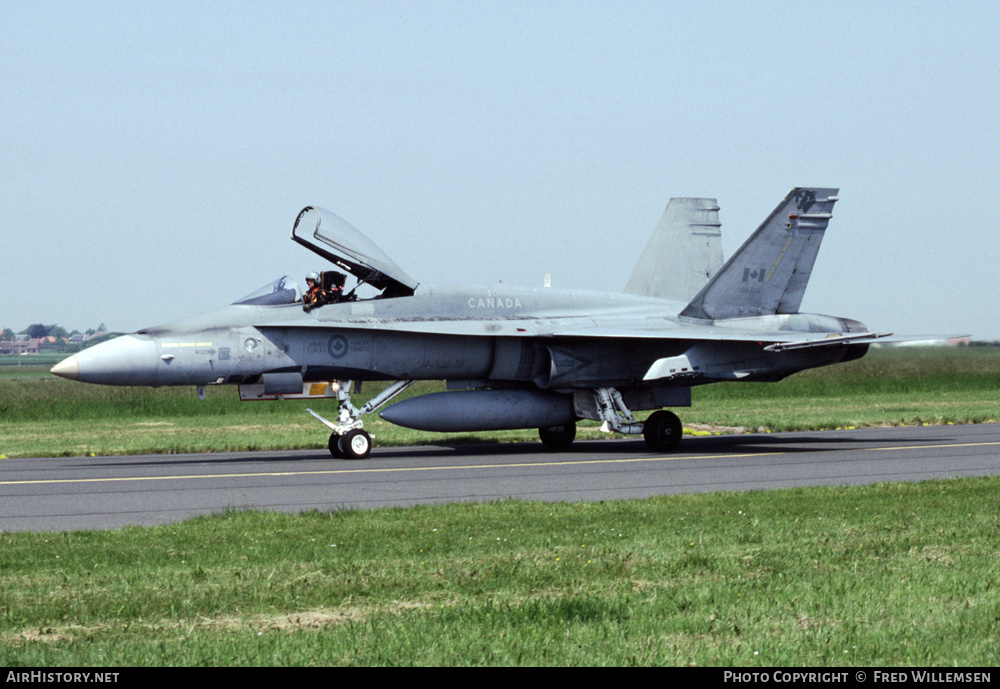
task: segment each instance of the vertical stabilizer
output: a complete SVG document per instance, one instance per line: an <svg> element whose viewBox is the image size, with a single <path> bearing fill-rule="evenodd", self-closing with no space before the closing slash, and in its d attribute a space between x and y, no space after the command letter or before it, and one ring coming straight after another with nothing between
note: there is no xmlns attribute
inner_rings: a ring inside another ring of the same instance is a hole
<svg viewBox="0 0 1000 689"><path fill-rule="evenodd" d="M838 189L814 188L794 188L756 231L705 286L679 315L688 317L706 319L722 319L764 315L797 313L837 196Z"/></svg>
<svg viewBox="0 0 1000 689"><path fill-rule="evenodd" d="M705 198L671 198L625 288L625 293L688 302L698 293L708 280L723 264L720 223L718 214L719 208L715 199Z"/></svg>

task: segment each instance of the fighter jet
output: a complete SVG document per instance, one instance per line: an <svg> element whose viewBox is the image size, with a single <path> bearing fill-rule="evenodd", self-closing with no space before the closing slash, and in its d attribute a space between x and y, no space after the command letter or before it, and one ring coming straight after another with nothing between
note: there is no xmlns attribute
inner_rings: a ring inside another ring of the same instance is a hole
<svg viewBox="0 0 1000 689"><path fill-rule="evenodd" d="M778 381L798 371L862 358L872 342L892 340L891 333L873 333L856 320L798 311L836 200L837 188L794 188L724 265L715 199L672 199L622 293L499 286L436 288L415 280L358 230L330 211L310 205L294 221L291 238L332 264L318 276L305 305L297 282L286 276L215 312L126 334L71 356L50 370L57 376L91 383L140 386L192 385L203 398L206 385L238 385L242 400L337 399L335 421L306 410L331 430L328 446L334 458L357 459L367 457L373 444L362 417L383 407L416 380L446 380L446 391L412 397L385 408L380 415L394 424L427 431L456 432L535 428L547 448L565 448L574 441L578 419L598 420L606 432L642 435L650 450L670 453L682 440L679 416L662 408L691 406L692 387L722 381ZM359 409L351 403L351 394L369 380L392 383ZM374 297L340 291L346 274L353 275ZM635 411L656 410L640 422Z"/></svg>

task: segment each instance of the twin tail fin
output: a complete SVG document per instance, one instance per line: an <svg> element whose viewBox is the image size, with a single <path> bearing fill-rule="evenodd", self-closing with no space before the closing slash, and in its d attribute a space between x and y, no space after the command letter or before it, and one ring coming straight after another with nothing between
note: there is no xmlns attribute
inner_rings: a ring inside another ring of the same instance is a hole
<svg viewBox="0 0 1000 689"><path fill-rule="evenodd" d="M680 314L685 317L714 320L797 313L837 197L838 189L802 187L793 189L743 245L708 282Z"/></svg>

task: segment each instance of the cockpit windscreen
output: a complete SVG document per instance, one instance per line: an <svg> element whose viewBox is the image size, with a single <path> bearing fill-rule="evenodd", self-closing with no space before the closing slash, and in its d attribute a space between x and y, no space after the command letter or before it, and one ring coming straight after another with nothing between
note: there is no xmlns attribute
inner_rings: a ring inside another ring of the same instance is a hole
<svg viewBox="0 0 1000 689"><path fill-rule="evenodd" d="M301 298L301 294L295 281L288 276L284 276L264 286L239 300L234 304L257 305L279 305L297 303Z"/></svg>

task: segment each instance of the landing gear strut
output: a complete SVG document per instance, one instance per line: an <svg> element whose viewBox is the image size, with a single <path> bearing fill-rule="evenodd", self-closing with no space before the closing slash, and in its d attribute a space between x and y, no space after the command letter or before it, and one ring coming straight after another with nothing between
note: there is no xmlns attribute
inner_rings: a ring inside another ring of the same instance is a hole
<svg viewBox="0 0 1000 689"><path fill-rule="evenodd" d="M633 435L641 434L650 450L661 452L672 452L677 448L682 438L683 430L680 419L672 412L661 410L652 413L644 423L638 423L625 404L621 394L614 388L599 388L593 390L598 416L603 422L601 430L605 432L614 432Z"/></svg>
<svg viewBox="0 0 1000 689"><path fill-rule="evenodd" d="M339 459L365 459L372 449L372 440L370 434L362 428L363 424L360 416L373 412L385 404L412 384L413 380L396 382L374 397L359 410L350 403L350 389L353 381L336 381L335 384L339 406L337 424L329 421L310 409L305 410L333 431L329 439L328 448L332 456Z"/></svg>

